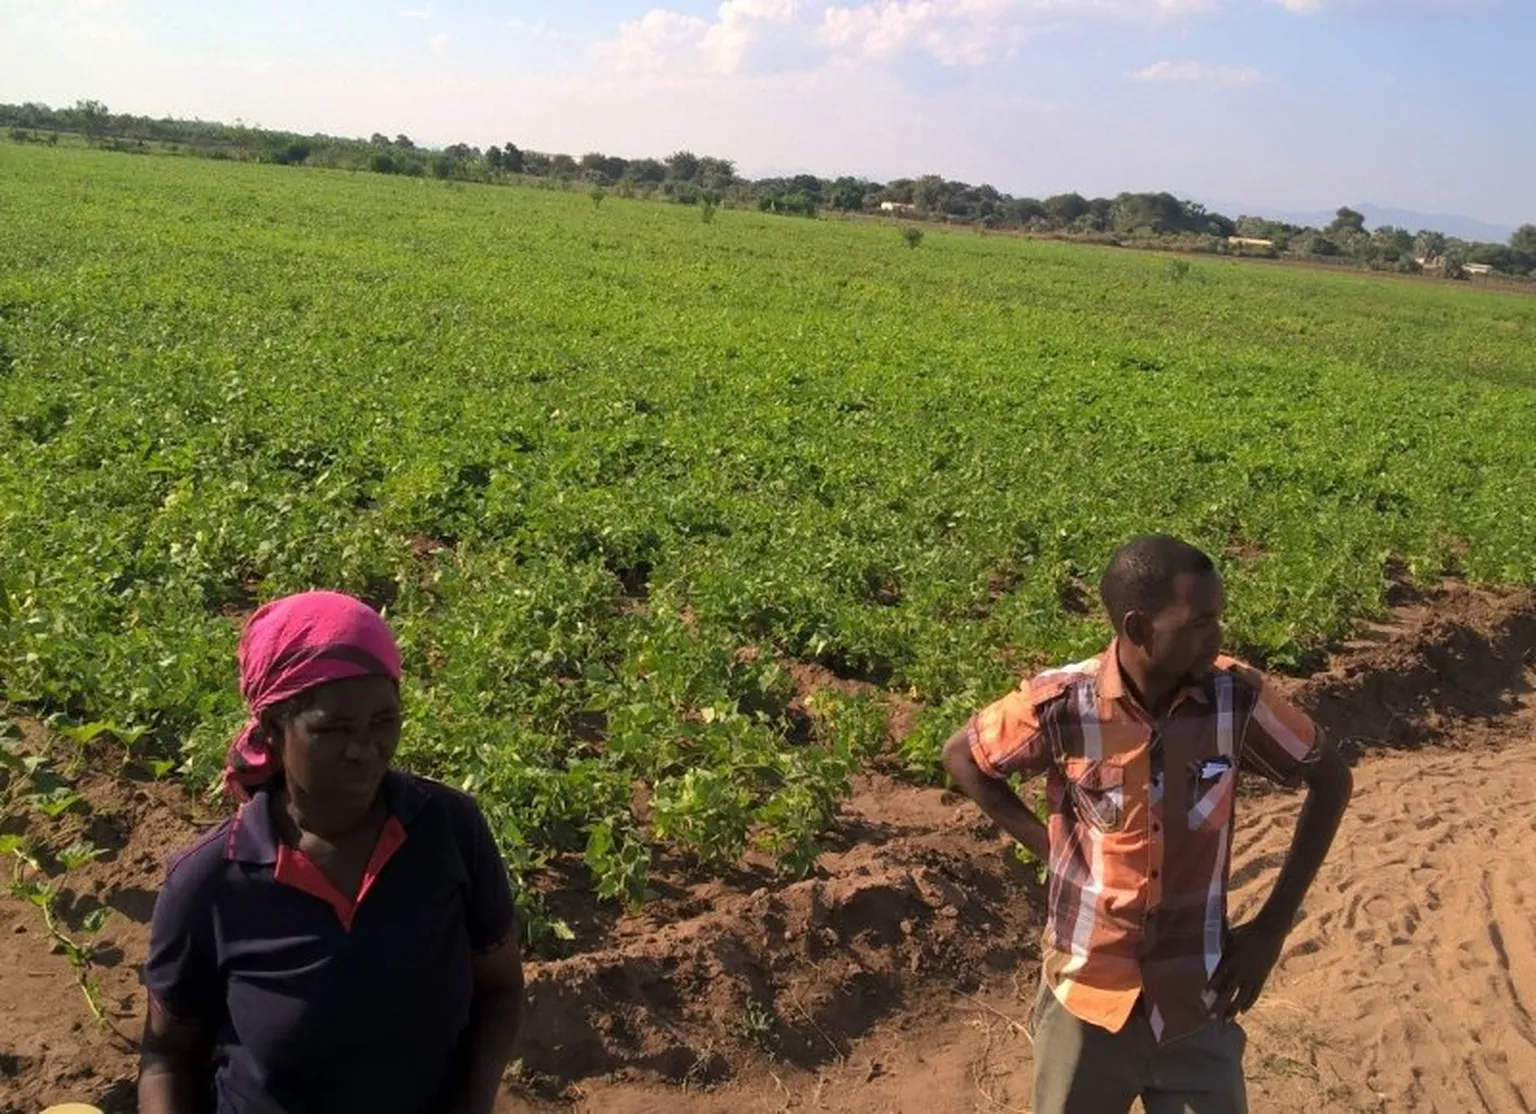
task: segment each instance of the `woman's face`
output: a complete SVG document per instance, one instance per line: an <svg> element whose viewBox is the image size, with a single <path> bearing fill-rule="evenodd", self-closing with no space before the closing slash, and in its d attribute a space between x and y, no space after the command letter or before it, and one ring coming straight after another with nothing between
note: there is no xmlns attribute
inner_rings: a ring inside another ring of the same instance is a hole
<svg viewBox="0 0 1536 1114"><path fill-rule="evenodd" d="M282 722L280 744L283 769L288 782L313 800L343 806L368 804L379 791L400 739L401 721L398 687L386 676L367 676L324 684L306 692L300 710Z"/></svg>

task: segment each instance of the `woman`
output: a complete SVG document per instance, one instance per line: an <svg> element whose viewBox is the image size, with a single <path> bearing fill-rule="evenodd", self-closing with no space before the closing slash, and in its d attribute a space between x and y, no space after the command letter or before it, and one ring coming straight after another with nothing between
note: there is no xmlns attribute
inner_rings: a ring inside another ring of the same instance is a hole
<svg viewBox="0 0 1536 1114"><path fill-rule="evenodd" d="M138 1087L141 1114L344 1114L488 1114L520 1023L523 983L511 889L488 826L471 797L389 768L400 738L400 653L382 618L345 594L313 591L272 602L253 614L239 642L241 689L252 716L230 750L225 785L244 802L238 813L173 860L155 907L145 981L150 994Z"/></svg>

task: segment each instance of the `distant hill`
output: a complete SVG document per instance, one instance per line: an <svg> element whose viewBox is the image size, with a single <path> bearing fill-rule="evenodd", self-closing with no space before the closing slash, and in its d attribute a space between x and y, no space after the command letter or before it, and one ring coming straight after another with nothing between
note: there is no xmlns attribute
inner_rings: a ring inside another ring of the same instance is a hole
<svg viewBox="0 0 1536 1114"><path fill-rule="evenodd" d="M1347 206L1365 215L1367 228L1386 226L1402 227L1412 232L1428 229L1441 232L1449 236L1471 241L1507 243L1515 230L1513 226L1496 224L1457 214L1425 213L1381 206L1370 203L1360 203ZM1243 215L1253 215L1294 224L1320 228L1325 227L1334 220L1336 210L1302 211L1288 211L1236 202L1207 201L1206 208L1233 218Z"/></svg>

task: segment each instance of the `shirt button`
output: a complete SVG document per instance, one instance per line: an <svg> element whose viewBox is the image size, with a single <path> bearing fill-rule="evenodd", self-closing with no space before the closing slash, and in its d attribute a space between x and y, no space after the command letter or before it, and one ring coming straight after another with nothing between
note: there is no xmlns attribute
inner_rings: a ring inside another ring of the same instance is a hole
<svg viewBox="0 0 1536 1114"><path fill-rule="evenodd" d="M1153 833L1159 833L1161 830L1161 825L1155 821L1151 826Z"/></svg>
<svg viewBox="0 0 1536 1114"><path fill-rule="evenodd" d="M1160 876L1160 872L1155 869L1151 871L1150 877L1154 880L1157 880Z"/></svg>

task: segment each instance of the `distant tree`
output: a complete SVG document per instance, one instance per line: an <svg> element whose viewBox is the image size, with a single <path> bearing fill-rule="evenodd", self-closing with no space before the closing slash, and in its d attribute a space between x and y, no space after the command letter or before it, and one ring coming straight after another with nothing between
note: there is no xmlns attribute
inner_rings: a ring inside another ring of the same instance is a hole
<svg viewBox="0 0 1536 1114"><path fill-rule="evenodd" d="M387 146L391 143L389 139L386 135L376 132L371 135L369 141L370 145L377 146Z"/></svg>
<svg viewBox="0 0 1536 1114"><path fill-rule="evenodd" d="M1163 235L1196 230L1205 223L1203 208L1192 215L1178 199L1167 193L1121 193L1110 205L1109 226L1119 233L1149 233Z"/></svg>
<svg viewBox="0 0 1536 1114"><path fill-rule="evenodd" d="M1339 246L1331 239L1323 234L1314 230L1310 230L1292 241L1292 248L1300 254L1327 257L1334 257L1340 254Z"/></svg>
<svg viewBox="0 0 1536 1114"><path fill-rule="evenodd" d="M513 143L507 141L502 150L502 166L508 173L522 173L525 168L525 160L524 153Z"/></svg>
<svg viewBox="0 0 1536 1114"><path fill-rule="evenodd" d="M453 175L458 164L455 159L443 152L432 159L431 164L432 173L436 178L447 179Z"/></svg>
<svg viewBox="0 0 1536 1114"><path fill-rule="evenodd" d="M103 102L92 99L77 101L72 110L78 129L89 144L101 135L110 116L107 106Z"/></svg>
<svg viewBox="0 0 1536 1114"><path fill-rule="evenodd" d="M583 156L578 164L585 175L589 178L600 183L613 183L624 177L628 167L628 161L622 158L608 156L594 151Z"/></svg>
<svg viewBox="0 0 1536 1114"><path fill-rule="evenodd" d="M495 145L487 146L485 153L485 158L487 165L492 172L500 171L503 165L503 153L501 149Z"/></svg>
<svg viewBox="0 0 1536 1114"><path fill-rule="evenodd" d="M939 208L946 216L963 219L972 219L978 216L983 202L977 190L962 182L949 180L941 180Z"/></svg>
<svg viewBox="0 0 1536 1114"><path fill-rule="evenodd" d="M814 198L802 192L791 192L760 197L759 206L760 211L786 215L795 215L809 217L815 217L817 210L817 204Z"/></svg>
<svg viewBox="0 0 1536 1114"><path fill-rule="evenodd" d="M627 175L633 182L648 184L659 184L666 180L668 172L667 166L655 158L645 158L632 161L628 164Z"/></svg>
<svg viewBox="0 0 1536 1114"><path fill-rule="evenodd" d="M415 146L411 139L405 133L399 133L394 140L394 145L403 150L414 150Z"/></svg>
<svg viewBox="0 0 1536 1114"><path fill-rule="evenodd" d="M556 154L550 157L549 166L550 173L558 177L565 178L575 177L579 170L578 164L571 156L564 154Z"/></svg>
<svg viewBox="0 0 1536 1114"><path fill-rule="evenodd" d="M1335 219L1326 230L1330 235L1337 236L1346 233L1363 233L1365 229L1365 219L1364 215L1347 207L1343 207L1337 210Z"/></svg>
<svg viewBox="0 0 1536 1114"><path fill-rule="evenodd" d="M700 168L700 159L690 151L676 151L665 160L667 168L667 176L669 180L683 182L693 182L697 180Z"/></svg>
<svg viewBox="0 0 1536 1114"><path fill-rule="evenodd" d="M1417 258L1427 260L1438 259L1444 255L1446 248L1446 237L1442 233L1432 230L1421 230L1414 239L1414 253Z"/></svg>
<svg viewBox="0 0 1536 1114"><path fill-rule="evenodd" d="M1043 207L1047 219L1057 227L1067 227L1089 213L1089 202L1076 192L1052 196L1044 200Z"/></svg>
<svg viewBox="0 0 1536 1114"><path fill-rule="evenodd" d="M1104 231L1109 228L1111 216L1113 209L1113 202L1106 198L1095 198L1088 201L1088 209L1086 214L1078 220L1078 224L1083 230L1092 231Z"/></svg>
<svg viewBox="0 0 1536 1114"><path fill-rule="evenodd" d="M1005 220L1020 226L1026 226L1044 219L1045 211L1042 201L1032 198L1003 198L1002 209Z"/></svg>
<svg viewBox="0 0 1536 1114"><path fill-rule="evenodd" d="M911 203L926 213L943 212L944 203L948 193L944 179L940 176L930 174L921 177L913 183L911 193Z"/></svg>
<svg viewBox="0 0 1536 1114"><path fill-rule="evenodd" d="M1389 226L1380 226L1371 235L1371 242L1379 258L1392 262L1397 262L1414 256L1415 239L1407 230Z"/></svg>
<svg viewBox="0 0 1536 1114"><path fill-rule="evenodd" d="M456 162L464 162L479 156L478 149L463 143L456 143L446 148L443 153Z"/></svg>
<svg viewBox="0 0 1536 1114"><path fill-rule="evenodd" d="M370 156L369 167L373 172L384 174L394 174L399 172L399 166L393 156L387 152L379 151Z"/></svg>
<svg viewBox="0 0 1536 1114"><path fill-rule="evenodd" d="M723 191L731 187L736 181L735 163L731 160L706 156L699 159L695 178L706 190Z"/></svg>
<svg viewBox="0 0 1536 1114"><path fill-rule="evenodd" d="M269 156L270 160L280 165L302 165L309 157L312 149L308 143L301 141L295 141L286 144L280 145L270 151Z"/></svg>
<svg viewBox="0 0 1536 1114"><path fill-rule="evenodd" d="M822 193L823 181L816 176L807 174L800 174L791 178L789 182L789 192L803 194L819 201L822 200Z"/></svg>
<svg viewBox="0 0 1536 1114"><path fill-rule="evenodd" d="M824 195L831 206L838 210L846 212L855 212L863 209L866 199L879 188L873 183L866 180L843 177L832 183Z"/></svg>
<svg viewBox="0 0 1536 1114"><path fill-rule="evenodd" d="M663 190L664 195L669 196L678 204L687 205L697 205L706 200L706 194L697 184L690 181L673 182L669 181L664 185Z"/></svg>
<svg viewBox="0 0 1536 1114"><path fill-rule="evenodd" d="M1224 239L1236 233L1236 223L1225 215L1218 213L1202 212L1203 226L1191 230L1216 236Z"/></svg>
<svg viewBox="0 0 1536 1114"><path fill-rule="evenodd" d="M1467 252L1467 261L1492 266L1495 270L1505 273L1512 273L1520 269L1519 253L1513 248L1504 244L1488 243L1477 243L1470 246Z"/></svg>
<svg viewBox="0 0 1536 1114"><path fill-rule="evenodd" d="M1510 240L1510 246L1516 251L1526 255L1536 256L1536 224L1525 224L1516 230Z"/></svg>

